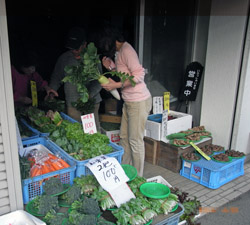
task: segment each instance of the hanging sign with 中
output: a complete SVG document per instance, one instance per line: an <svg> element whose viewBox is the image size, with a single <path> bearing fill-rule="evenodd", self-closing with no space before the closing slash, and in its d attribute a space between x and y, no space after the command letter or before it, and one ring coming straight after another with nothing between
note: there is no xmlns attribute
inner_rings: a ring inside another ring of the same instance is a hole
<svg viewBox="0 0 250 225"><path fill-rule="evenodd" d="M38 104L37 91L37 89L36 82L31 80L30 82L31 86L31 90L32 102L32 106L36 106L37 108Z"/></svg>
<svg viewBox="0 0 250 225"><path fill-rule="evenodd" d="M94 115L93 113L89 114L83 115L81 117L84 133L86 133L93 134L97 132L96 127Z"/></svg>
<svg viewBox="0 0 250 225"><path fill-rule="evenodd" d="M90 159L86 165L91 171L94 175L99 183L103 188L105 190L109 193L114 201L118 207L122 204L128 201L132 198L135 198L134 194L128 186L126 182L130 180L129 179L128 177L125 173L119 162L118 162L116 158L103 155L101 155L94 158Z"/></svg>
<svg viewBox="0 0 250 225"><path fill-rule="evenodd" d="M185 74L183 83L179 96L179 100L184 101L195 101L196 99L197 94L201 78L203 70L203 66L200 63L196 62L192 62L187 66Z"/></svg>

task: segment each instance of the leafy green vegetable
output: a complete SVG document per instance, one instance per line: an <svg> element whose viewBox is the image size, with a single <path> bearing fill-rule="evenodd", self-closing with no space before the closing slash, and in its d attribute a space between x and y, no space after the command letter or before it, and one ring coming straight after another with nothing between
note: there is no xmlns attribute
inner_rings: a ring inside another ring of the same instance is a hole
<svg viewBox="0 0 250 225"><path fill-rule="evenodd" d="M99 56L97 53L97 49L92 41L83 51L80 55L81 56L81 60L79 64L80 65L69 65L65 67L65 69L66 75L62 81L65 82L69 82L75 85L80 96L79 100L83 103L87 102L89 98L88 90L86 86L90 81L94 80L98 80L103 76L107 74L109 74L112 76L117 76L121 78L121 82L123 82L128 79L131 82L132 86L135 86L135 83L133 79L134 77L128 74L114 71L101 74L98 68L98 67L101 63ZM78 100L77 103L72 103L75 104L79 104Z"/></svg>
<svg viewBox="0 0 250 225"><path fill-rule="evenodd" d="M66 214L62 213L58 213L54 210L50 210L45 216L43 220L45 221L47 225L62 225L65 220L66 220L68 216Z"/></svg>

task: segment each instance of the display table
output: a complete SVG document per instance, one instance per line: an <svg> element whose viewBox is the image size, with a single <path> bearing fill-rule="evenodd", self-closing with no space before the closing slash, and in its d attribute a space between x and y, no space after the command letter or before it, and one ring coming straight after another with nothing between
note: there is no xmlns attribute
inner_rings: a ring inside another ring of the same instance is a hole
<svg viewBox="0 0 250 225"><path fill-rule="evenodd" d="M153 139L146 137L144 138L145 146L145 161L146 161L155 165L161 166L170 170L176 173L179 173L181 169L182 165L181 154L185 152L190 152L194 150L195 149L191 146L187 147L177 147L168 143L163 142L161 141L157 141ZM200 148L208 144L212 144L212 138L204 138L200 142L194 143Z"/></svg>

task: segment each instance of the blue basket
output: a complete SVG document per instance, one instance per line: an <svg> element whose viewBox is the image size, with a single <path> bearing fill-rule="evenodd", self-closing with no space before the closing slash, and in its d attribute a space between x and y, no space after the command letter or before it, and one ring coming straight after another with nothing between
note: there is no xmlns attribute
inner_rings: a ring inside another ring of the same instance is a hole
<svg viewBox="0 0 250 225"><path fill-rule="evenodd" d="M181 175L189 179L207 187L212 189L216 189L234 179L244 174L244 163L245 157L243 158L237 159L233 159L232 162L226 163L214 162L216 161L211 160L207 161L207 160L202 158L202 159L196 162L189 163L184 160L182 160L182 168L180 171L180 175Z"/></svg>
<svg viewBox="0 0 250 225"><path fill-rule="evenodd" d="M20 121L30 130L38 137L47 137L51 134L49 133L43 133L38 130L34 128L30 125L25 120L21 118ZM60 114L62 118L71 122L74 123L79 122L75 120L64 113L62 112L60 112Z"/></svg>
<svg viewBox="0 0 250 225"><path fill-rule="evenodd" d="M163 221L157 222L157 220L155 225L178 225L180 218L184 212L184 208L182 204L179 203L179 205L176 211L172 213L169 213L167 216L167 218L162 220Z"/></svg>
<svg viewBox="0 0 250 225"><path fill-rule="evenodd" d="M88 167L85 166L88 162L90 159L85 160L81 161L77 160L71 156L61 148L58 145L58 149L60 149L61 154L66 158L68 158L76 163L75 177L79 177L82 175L86 176L87 175L91 175L93 174ZM119 163L121 163L122 157L124 153L124 148L112 142L110 142L109 145L113 148L113 152L105 155L107 156L116 158Z"/></svg>
<svg viewBox="0 0 250 225"><path fill-rule="evenodd" d="M162 114L151 114L153 115L149 115L147 119L151 121L157 122L160 123L162 122Z"/></svg>
<svg viewBox="0 0 250 225"><path fill-rule="evenodd" d="M63 184L73 184L73 181L75 177L75 172L76 166L75 162L67 157L66 158L64 154L61 154L61 150L59 149L57 145L48 139L43 137L39 137L39 138L30 139L25 141L23 141L23 148L33 146L40 144L44 146L53 153L53 154L58 155L70 165L70 167L60 170L52 172L31 178L29 178L22 180L23 201L25 205L26 204L37 196L41 195L43 192L43 188L44 180L49 178L52 177L58 176Z"/></svg>

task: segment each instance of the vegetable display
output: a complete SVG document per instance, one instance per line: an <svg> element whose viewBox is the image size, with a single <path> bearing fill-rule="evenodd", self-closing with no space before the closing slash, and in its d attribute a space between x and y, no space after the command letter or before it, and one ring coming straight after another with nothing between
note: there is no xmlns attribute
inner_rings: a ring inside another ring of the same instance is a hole
<svg viewBox="0 0 250 225"><path fill-rule="evenodd" d="M109 74L112 76L117 76L121 78L121 83L128 79L131 83L132 86L135 86L134 77L128 74L119 72L114 72L112 71L101 74L98 66L100 66L101 62L97 53L97 49L92 41L80 54L81 60L79 65L70 65L65 67L66 76L64 77L63 82L69 82L77 86L77 90L80 96L81 103L85 103L88 101L89 97L87 85L90 81L97 80L100 84L105 84L109 83L108 78L104 75ZM120 100L120 96L117 90L114 89L109 92L117 99Z"/></svg>

